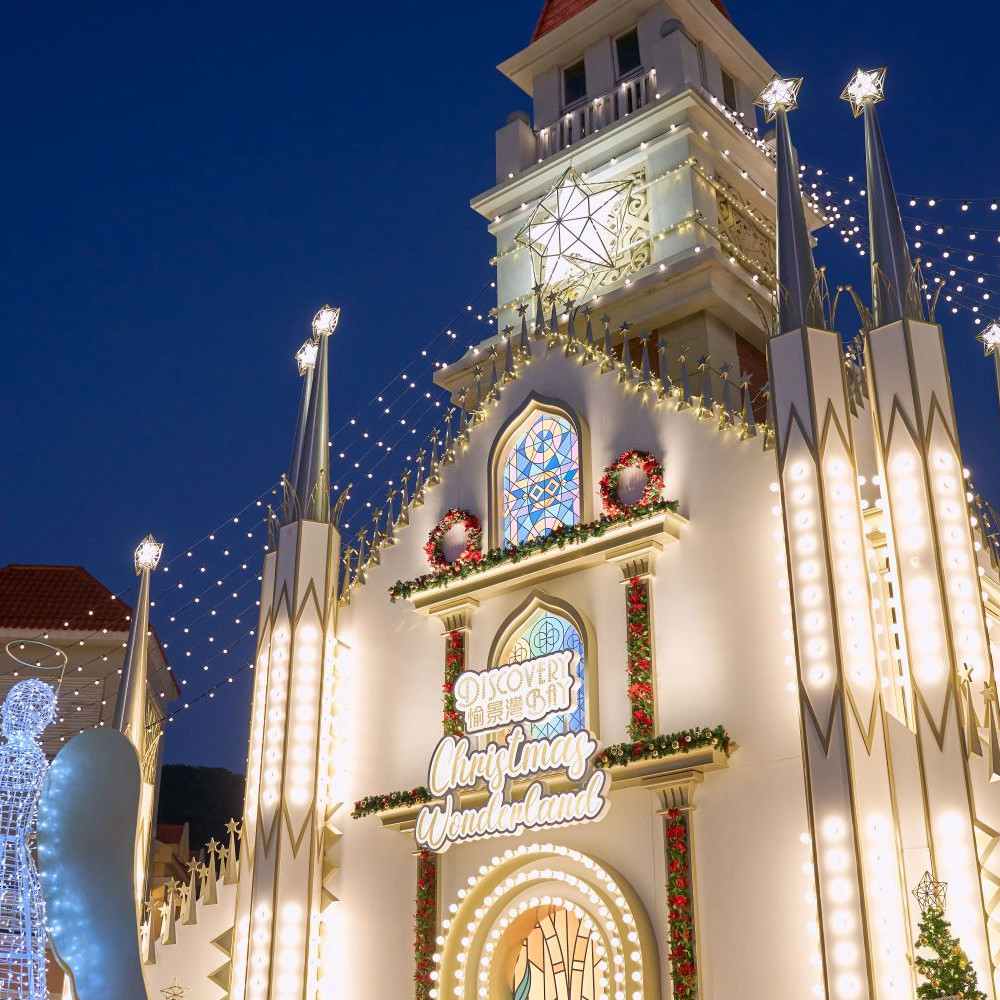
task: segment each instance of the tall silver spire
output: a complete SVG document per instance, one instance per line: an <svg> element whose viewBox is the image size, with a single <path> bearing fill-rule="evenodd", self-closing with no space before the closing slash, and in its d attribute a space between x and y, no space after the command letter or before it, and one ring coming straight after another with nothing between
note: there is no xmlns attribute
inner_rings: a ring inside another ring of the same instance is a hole
<svg viewBox="0 0 1000 1000"><path fill-rule="evenodd" d="M850 103L855 116L864 115L873 315L875 328L904 319L923 320L919 288L908 247L875 107L882 100L886 69L866 70L858 69L841 96Z"/></svg>
<svg viewBox="0 0 1000 1000"><path fill-rule="evenodd" d="M301 455L296 477L292 483L299 506L299 515L302 519L326 522L330 520L329 445L329 414L328 365L329 339L339 322L339 309L325 305L316 315L313 321L313 330L318 346L301 442Z"/></svg>
<svg viewBox="0 0 1000 1000"><path fill-rule="evenodd" d="M137 547L134 554L135 570L140 579L138 595L133 608L122 671L115 707L113 726L131 741L141 759L145 745L146 695L148 671L148 646L150 578L159 561L164 546L149 535Z"/></svg>
<svg viewBox="0 0 1000 1000"><path fill-rule="evenodd" d="M758 96L756 104L764 109L766 121L776 121L777 145L776 171L777 177L777 259L779 334L808 327L825 329L825 320L818 289L817 276L800 188L797 158L788 127L787 112L796 108L801 78L785 79L775 76Z"/></svg>
<svg viewBox="0 0 1000 1000"><path fill-rule="evenodd" d="M302 391L289 472L287 479L294 487L300 471L309 404L319 345L310 337L295 354L299 374L302 379Z"/></svg>

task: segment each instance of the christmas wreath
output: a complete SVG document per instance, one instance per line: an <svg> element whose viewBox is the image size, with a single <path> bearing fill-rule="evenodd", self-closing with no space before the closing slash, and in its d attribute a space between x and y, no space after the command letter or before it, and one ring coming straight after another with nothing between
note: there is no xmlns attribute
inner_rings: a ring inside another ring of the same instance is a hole
<svg viewBox="0 0 1000 1000"><path fill-rule="evenodd" d="M459 508L451 508L430 533L424 549L431 566L439 569L452 568L457 571L463 564L478 563L482 557L481 544L482 528L478 518L467 510ZM466 534L466 546L453 561L446 558L443 547L445 537L450 529L457 525L464 527Z"/></svg>
<svg viewBox="0 0 1000 1000"><path fill-rule="evenodd" d="M605 511L610 517L653 505L659 501L664 487L664 469L660 462L650 453L629 448L618 459L605 470L599 484L602 503ZM619 497L619 484L622 473L628 468L639 468L646 474L646 484L642 496L631 504L623 504Z"/></svg>

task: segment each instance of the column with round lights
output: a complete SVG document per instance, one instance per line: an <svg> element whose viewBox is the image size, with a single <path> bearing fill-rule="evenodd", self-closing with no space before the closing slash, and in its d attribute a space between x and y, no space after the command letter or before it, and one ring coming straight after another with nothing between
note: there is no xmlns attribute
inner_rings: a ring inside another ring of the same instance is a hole
<svg viewBox="0 0 1000 1000"><path fill-rule="evenodd" d="M994 892L981 887L975 835L975 786L967 759L963 725L978 726L977 719L963 720L960 678L967 672L976 689L989 682L992 674L962 465L940 327L905 319L870 331L868 369L877 427L884 531L889 542L890 564L897 584L903 641L911 673L917 743L921 764L928 843L936 876L949 884L949 919L984 983L992 981L984 905Z"/></svg>
<svg viewBox="0 0 1000 1000"><path fill-rule="evenodd" d="M293 480L286 478L286 522L279 528L275 550L265 556L244 811L243 856L238 879L231 1000L310 1000L324 992L333 964L333 911L336 900L330 884L337 871L337 830L332 822L343 796L343 720L336 715L343 682L340 645L336 637L337 578L340 561L340 535L330 520L328 465L327 366L329 337L335 328L340 311L324 306L312 323L317 352L304 348L297 355L301 370L304 350L309 374L292 457Z"/></svg>
<svg viewBox="0 0 1000 1000"><path fill-rule="evenodd" d="M1000 949L1000 939L989 941L987 901L995 897L994 877L980 867L976 829L979 813L995 794L974 779L968 755L979 742L965 727L978 728L975 704L968 720L963 719L960 677L982 685L993 678L953 401L941 328L925 319L919 273L911 261L876 111L884 96L885 70L858 70L843 92L856 116L864 116L871 253L873 311L866 341L866 358L881 483L880 501L891 569L897 586L905 659L909 666L927 841L934 875L949 885L949 919L989 995L995 996L992 953Z"/></svg>
<svg viewBox="0 0 1000 1000"><path fill-rule="evenodd" d="M819 959L824 970L827 996L839 1000L912 998L915 985L906 959L909 945L903 882L893 831L894 812L881 695L852 422L839 334L828 329L821 303L821 283L813 264L786 115L795 105L800 81L775 78L758 98L769 119L777 119L779 330L769 341L769 364L774 407L778 472L797 665L804 761L819 920Z"/></svg>

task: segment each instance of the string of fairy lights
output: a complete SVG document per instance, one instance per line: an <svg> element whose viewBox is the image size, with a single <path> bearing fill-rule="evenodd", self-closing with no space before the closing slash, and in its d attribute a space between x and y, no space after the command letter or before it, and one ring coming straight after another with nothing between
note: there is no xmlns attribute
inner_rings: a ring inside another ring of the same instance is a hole
<svg viewBox="0 0 1000 1000"><path fill-rule="evenodd" d="M267 547L268 508L276 505L281 492L275 482L230 517L160 567L160 586L151 602L156 631L180 691L220 662L238 659L242 644L255 637L258 599L248 600L247 589L260 583L259 560ZM435 385L432 377L449 363L439 357L449 348L461 347L470 352L493 331L496 281L490 280L420 348L410 364L395 374L331 434L331 490L334 497L350 489L341 524L348 530L352 520L367 517L381 491L397 482L380 474L393 458L409 464L425 453L424 444L440 434L442 412L450 406L449 394ZM967 312L976 327L990 320L992 302L1000 297L1000 213L1000 198L924 196L901 197L905 228L915 255L922 260L929 299L942 286L937 298L952 314ZM803 165L800 176L804 192L829 228L820 232L837 235L839 243L863 258L868 254L866 194L863 183L853 176L840 176L818 167ZM755 174L773 159L773 149L735 113L711 97L720 119L747 139L763 157L749 168L725 145L721 150L766 202L772 202L765 179ZM194 705L210 699L254 666L251 656L166 715L168 721ZM106 627L72 640L61 651L107 637ZM80 620L64 622L64 629L83 632L96 607ZM702 138L717 145L732 138L705 129ZM101 653L74 666L77 674L109 655ZM106 599L119 601L133 591L132 585ZM765 217L747 200L741 207L755 216ZM194 677L184 676L191 664L202 668ZM97 705L92 703L72 705L78 712ZM49 641L52 632L40 632L34 638Z"/></svg>
<svg viewBox="0 0 1000 1000"><path fill-rule="evenodd" d="M234 684L241 674L253 669L253 656L240 657L241 645L256 635L261 558L268 548L266 533L270 510L280 502L280 483L274 483L211 530L161 564L150 603L155 636L172 663L168 667L183 698L185 688L218 664L240 658L241 662L198 693L167 712L164 721L174 721L178 714L198 703L214 699L221 688ZM351 416L344 419L331 436L331 476L335 492L346 488L351 469L364 468L370 481L375 469L424 432L426 418L439 412L447 397L443 390L428 391L424 383L448 363L434 357L457 345L473 351L495 321L489 310L496 285L491 279L419 350L408 368L381 387ZM59 722L66 723L75 712L88 716L106 706L105 689L109 675L94 677L86 668L109 660L108 636L115 628L89 628L92 619L112 603L125 600L135 589L134 583L97 602L85 613L62 622L62 631L80 633L58 645L51 643L58 630L43 630L21 639L22 647L41 639L51 652L67 656L57 686L62 696ZM89 645L101 647L94 656L69 664L68 653ZM101 689L98 697L87 699L86 687ZM371 506L370 498L357 501L361 510ZM168 691L160 690L159 696L168 701ZM194 676L181 676L198 667ZM246 600L249 587L254 598Z"/></svg>

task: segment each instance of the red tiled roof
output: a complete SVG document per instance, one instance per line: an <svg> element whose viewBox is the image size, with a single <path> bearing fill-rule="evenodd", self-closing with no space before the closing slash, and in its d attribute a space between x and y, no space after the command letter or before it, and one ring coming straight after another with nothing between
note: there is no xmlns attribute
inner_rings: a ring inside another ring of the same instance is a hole
<svg viewBox="0 0 1000 1000"><path fill-rule="evenodd" d="M544 6L532 36L532 43L564 23L593 4L597 0L545 0ZM726 17L731 20L723 0L711 0L715 7Z"/></svg>
<svg viewBox="0 0 1000 1000"><path fill-rule="evenodd" d="M0 568L0 627L31 630L50 630L63 629L91 631L106 628L112 631L128 632L131 607L121 599L112 599L113 593L82 567L11 564Z"/></svg>
<svg viewBox="0 0 1000 1000"><path fill-rule="evenodd" d="M161 843L166 844L180 844L186 824L171 824L157 823L155 829L155 839Z"/></svg>

